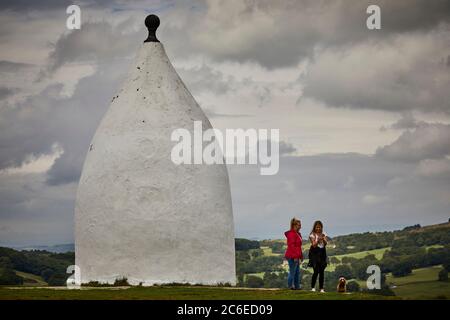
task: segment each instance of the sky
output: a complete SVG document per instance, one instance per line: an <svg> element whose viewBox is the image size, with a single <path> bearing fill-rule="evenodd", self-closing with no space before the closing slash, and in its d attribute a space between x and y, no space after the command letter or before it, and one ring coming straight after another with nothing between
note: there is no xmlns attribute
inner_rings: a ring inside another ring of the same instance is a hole
<svg viewBox="0 0 450 320"><path fill-rule="evenodd" d="M147 34L143 21L149 13L157 14L161 21L157 34L175 68L215 128L276 128L280 130L281 153L279 174L261 177L257 166L229 166L236 236L250 238L281 238L293 215L303 220L303 233L308 233L314 220L321 219L329 235L382 230L392 230L419 223L423 225L445 222L450 216L450 2L446 0L339 0L335 1L311 0L143 1L105 1L8 0L0 2L0 245L47 245L73 242L73 220L76 191L84 159L94 132ZM66 7L75 3L81 7L81 30L68 30ZM371 3L381 7L381 30L368 30L366 9Z"/></svg>

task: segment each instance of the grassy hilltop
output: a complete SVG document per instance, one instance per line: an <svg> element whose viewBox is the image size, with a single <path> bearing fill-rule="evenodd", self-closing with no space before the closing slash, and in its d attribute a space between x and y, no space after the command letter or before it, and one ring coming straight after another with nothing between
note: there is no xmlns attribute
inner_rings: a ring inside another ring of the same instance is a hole
<svg viewBox="0 0 450 320"><path fill-rule="evenodd" d="M224 287L182 286L128 287L126 281L118 282L116 287L84 287L80 290L67 290L65 286L67 266L74 264L74 252L54 253L43 250L21 251L0 247L0 299L396 299L450 299L450 283L447 278L450 267L450 223L435 225L422 227L417 225L393 232L363 233L334 237L327 247L329 262L326 272L325 294L313 293L306 290L296 291L286 290L287 265L283 257L285 249L285 240L271 240L253 241L245 239L236 239L236 250L237 288ZM368 275L365 271L369 265L378 265L382 272L382 290L367 291L366 280ZM341 276L347 277L349 294L335 294L337 279ZM302 286L308 290L311 277L311 271L305 260L302 266ZM303 249L306 258L310 243L305 242Z"/></svg>
<svg viewBox="0 0 450 320"><path fill-rule="evenodd" d="M78 300L373 300L396 299L396 297L389 297L364 293L339 294L334 292L322 294L305 291L295 291L284 289L274 289L268 290L260 289L186 286L154 286L156 287L104 288L84 288L80 290L75 290L48 288L29 288L17 289L0 288L0 300Z"/></svg>

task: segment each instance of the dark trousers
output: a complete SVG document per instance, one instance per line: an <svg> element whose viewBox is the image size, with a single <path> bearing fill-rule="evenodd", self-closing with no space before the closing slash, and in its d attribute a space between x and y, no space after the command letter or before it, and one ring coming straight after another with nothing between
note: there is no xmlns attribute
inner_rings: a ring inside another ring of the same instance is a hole
<svg viewBox="0 0 450 320"><path fill-rule="evenodd" d="M314 288L316 283L317 278L319 275L319 288L322 289L324 288L324 272L325 268L323 267L315 267L317 268L313 268L313 272L311 284L311 288Z"/></svg>

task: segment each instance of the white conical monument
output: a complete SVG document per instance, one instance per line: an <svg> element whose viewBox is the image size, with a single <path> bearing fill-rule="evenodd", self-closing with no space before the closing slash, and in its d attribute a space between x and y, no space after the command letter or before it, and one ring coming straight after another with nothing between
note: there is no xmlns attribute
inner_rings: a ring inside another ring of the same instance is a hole
<svg viewBox="0 0 450 320"><path fill-rule="evenodd" d="M193 134L193 121L202 121L204 131L212 126L175 71L155 33L159 23L158 17L151 15L144 20L149 32L148 38L140 48L126 80L119 92L115 95L94 136L87 154L78 188L75 211L75 242L76 264L80 269L81 283L96 281L103 283L112 283L117 279L126 278L130 284L150 285L168 283L216 284L223 283L235 284L234 230L231 198L226 165L176 165L171 160L171 151L175 143L171 139L172 131L178 128L185 128Z"/></svg>

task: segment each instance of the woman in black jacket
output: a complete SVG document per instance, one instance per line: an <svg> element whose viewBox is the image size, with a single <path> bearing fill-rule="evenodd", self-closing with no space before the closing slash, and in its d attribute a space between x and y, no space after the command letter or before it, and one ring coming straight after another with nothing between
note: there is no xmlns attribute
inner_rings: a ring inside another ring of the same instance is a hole
<svg viewBox="0 0 450 320"><path fill-rule="evenodd" d="M327 236L323 231L323 225L321 221L315 221L311 232L309 237L311 244L309 251L309 261L308 266L313 268L313 272L311 284L312 291L316 291L315 288L317 277L319 277L319 288L321 293L325 292L324 289L324 272L327 265L326 245L328 241Z"/></svg>

